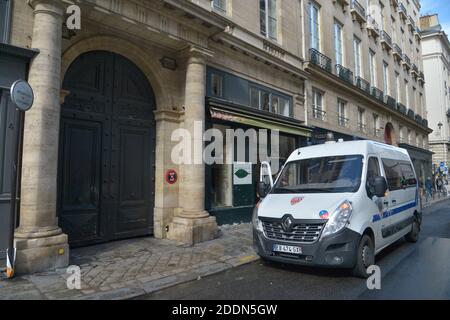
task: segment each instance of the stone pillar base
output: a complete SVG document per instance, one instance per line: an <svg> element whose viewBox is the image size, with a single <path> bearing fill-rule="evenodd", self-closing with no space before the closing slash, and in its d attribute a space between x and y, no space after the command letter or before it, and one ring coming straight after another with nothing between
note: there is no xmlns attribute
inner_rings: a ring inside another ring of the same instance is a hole
<svg viewBox="0 0 450 320"><path fill-rule="evenodd" d="M188 244L194 244L215 239L218 235L218 228L216 218L211 216L203 218L197 218L175 217L170 225L169 233L168 231L167 235L168 239L177 241Z"/></svg>
<svg viewBox="0 0 450 320"><path fill-rule="evenodd" d="M69 264L69 251L68 238L66 234L61 234L42 238L15 238L15 245L17 250L16 263L16 274L27 274L36 273L67 267Z"/></svg>

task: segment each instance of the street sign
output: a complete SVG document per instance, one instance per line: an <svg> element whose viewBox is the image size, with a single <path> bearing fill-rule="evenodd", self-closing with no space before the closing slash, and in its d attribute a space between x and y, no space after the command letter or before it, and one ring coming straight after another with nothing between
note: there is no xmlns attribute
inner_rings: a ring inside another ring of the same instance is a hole
<svg viewBox="0 0 450 320"><path fill-rule="evenodd" d="M34 100L34 94L32 89L30 85L26 81L22 80L18 80L12 84L10 91L11 99L18 109L22 111L28 111L32 107Z"/></svg>

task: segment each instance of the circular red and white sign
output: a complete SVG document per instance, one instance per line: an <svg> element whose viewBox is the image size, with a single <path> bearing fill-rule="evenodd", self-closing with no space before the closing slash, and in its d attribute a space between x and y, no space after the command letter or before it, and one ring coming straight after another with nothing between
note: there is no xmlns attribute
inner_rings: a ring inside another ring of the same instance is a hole
<svg viewBox="0 0 450 320"><path fill-rule="evenodd" d="M166 182L171 185L175 184L176 183L178 179L178 175L176 171L172 169L171 169L167 171L166 176Z"/></svg>

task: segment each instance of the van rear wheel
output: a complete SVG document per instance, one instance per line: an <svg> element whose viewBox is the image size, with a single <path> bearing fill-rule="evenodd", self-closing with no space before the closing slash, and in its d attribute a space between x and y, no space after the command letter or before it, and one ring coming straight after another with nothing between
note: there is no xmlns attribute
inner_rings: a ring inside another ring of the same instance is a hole
<svg viewBox="0 0 450 320"><path fill-rule="evenodd" d="M420 225L418 219L416 218L412 226L412 230L405 236L405 240L412 243L417 243L419 239L420 229Z"/></svg>
<svg viewBox="0 0 450 320"><path fill-rule="evenodd" d="M353 275L360 278L367 278L370 276L367 272L368 267L374 265L375 261L375 248L374 243L371 237L367 235L363 235L359 244L357 251L357 258L356 264L352 271Z"/></svg>

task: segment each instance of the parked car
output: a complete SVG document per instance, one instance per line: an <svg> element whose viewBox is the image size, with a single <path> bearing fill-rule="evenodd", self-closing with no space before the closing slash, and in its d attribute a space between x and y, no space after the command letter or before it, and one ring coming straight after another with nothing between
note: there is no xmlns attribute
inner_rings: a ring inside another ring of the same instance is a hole
<svg viewBox="0 0 450 320"><path fill-rule="evenodd" d="M333 142L320 145L301 148L293 152L273 182L269 163L263 163L261 169L261 180L258 185L258 192L261 199L254 211L253 220L255 249L263 259L286 263L313 266L347 268L352 269L354 275L360 277L368 277L367 268L375 264L375 256L385 248L403 237L412 242L418 241L422 217L418 181L409 155L406 150L372 141L354 141L350 142Z"/></svg>

